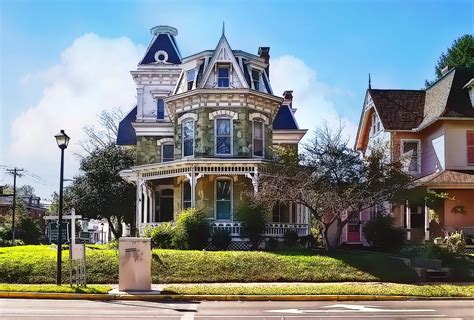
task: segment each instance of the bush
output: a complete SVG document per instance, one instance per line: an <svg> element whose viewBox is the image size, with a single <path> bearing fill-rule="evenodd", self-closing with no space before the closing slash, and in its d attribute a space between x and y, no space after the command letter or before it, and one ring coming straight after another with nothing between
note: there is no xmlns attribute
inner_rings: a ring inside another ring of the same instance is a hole
<svg viewBox="0 0 474 320"><path fill-rule="evenodd" d="M265 246L266 250L273 251L275 251L279 249L280 242L276 239L272 237L266 240Z"/></svg>
<svg viewBox="0 0 474 320"><path fill-rule="evenodd" d="M363 228L363 232L369 244L374 247L380 249L384 251L398 251L404 246L405 236L403 228L398 228L394 226L394 218L391 216L383 215L379 215L373 220L368 222Z"/></svg>
<svg viewBox="0 0 474 320"><path fill-rule="evenodd" d="M464 238L462 232L456 232L458 231L451 233L447 238L447 250L450 252L460 254L464 251L466 243Z"/></svg>
<svg viewBox="0 0 474 320"><path fill-rule="evenodd" d="M262 239L262 234L265 230L265 225L266 223L262 208L257 206L251 206L243 205L237 212L236 217L241 223L243 227L243 235L248 237L254 250L258 249Z"/></svg>
<svg viewBox="0 0 474 320"><path fill-rule="evenodd" d="M231 242L231 237L229 231L228 231L224 229L219 229L214 231L212 237L211 241L214 246L217 250L227 250Z"/></svg>
<svg viewBox="0 0 474 320"><path fill-rule="evenodd" d="M400 250L400 254L405 257L411 258L416 257L420 257L430 259L439 259L445 262L453 261L454 255L447 250L431 242L422 245L414 245L405 247Z"/></svg>
<svg viewBox="0 0 474 320"><path fill-rule="evenodd" d="M152 228L150 232L148 232L151 239L151 244L152 248L156 248L167 249L173 248L174 228L173 224L169 222L164 222Z"/></svg>
<svg viewBox="0 0 474 320"><path fill-rule="evenodd" d="M210 226L206 216L202 211L194 208L190 208L180 213L177 219L173 240L173 245L177 248L184 249L203 250L208 244L210 233Z"/></svg>
<svg viewBox="0 0 474 320"><path fill-rule="evenodd" d="M285 232L284 237L284 244L288 246L289 247L295 247L299 239L299 237L296 231L292 230L288 230L290 231Z"/></svg>

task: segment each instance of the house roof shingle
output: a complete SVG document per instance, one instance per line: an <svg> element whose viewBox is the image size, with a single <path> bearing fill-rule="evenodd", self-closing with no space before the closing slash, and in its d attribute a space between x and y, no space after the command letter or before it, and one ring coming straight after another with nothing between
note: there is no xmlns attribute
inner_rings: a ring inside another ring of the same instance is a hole
<svg viewBox="0 0 474 320"><path fill-rule="evenodd" d="M472 186L474 189L474 171L468 171L446 170L442 170L442 171L434 173L424 177L420 178L415 181L417 185L423 185L433 187L440 186L453 185Z"/></svg>
<svg viewBox="0 0 474 320"><path fill-rule="evenodd" d="M388 130L409 130L419 125L423 119L423 108L425 101L425 92L422 90L391 90L369 89L369 93L374 103L375 108L385 129Z"/></svg>

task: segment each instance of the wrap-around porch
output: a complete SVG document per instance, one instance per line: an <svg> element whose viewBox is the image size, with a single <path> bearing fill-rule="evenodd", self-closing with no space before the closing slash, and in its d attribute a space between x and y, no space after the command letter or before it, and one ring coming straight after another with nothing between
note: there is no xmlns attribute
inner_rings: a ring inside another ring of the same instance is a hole
<svg viewBox="0 0 474 320"><path fill-rule="evenodd" d="M157 225L164 222L173 222L181 211L191 207L195 207L203 211L207 216L213 229L223 229L228 231L233 238L240 238L242 231L242 227L235 217L237 210L248 201L249 195L253 192L258 192L258 180L264 160L256 159L193 159L191 160L181 160L149 165L138 166L123 174L129 180L135 180L137 187L137 201L136 224L138 234L142 234L145 227ZM273 237L281 237L290 230L297 232L299 236L305 236L309 234L309 211L303 206L291 203L277 203L272 212L266 215L267 221L264 236Z"/></svg>

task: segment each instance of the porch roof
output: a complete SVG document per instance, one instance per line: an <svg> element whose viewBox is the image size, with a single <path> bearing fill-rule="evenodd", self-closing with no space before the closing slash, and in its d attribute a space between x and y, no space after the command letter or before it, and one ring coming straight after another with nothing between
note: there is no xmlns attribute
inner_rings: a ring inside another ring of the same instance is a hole
<svg viewBox="0 0 474 320"><path fill-rule="evenodd" d="M259 170L258 167L268 162L268 160L262 159L210 158L189 158L160 163L147 164L143 165L135 166L129 169L121 171L120 174L122 177L130 182L136 182L138 178L149 180L166 178L171 177L182 176L193 172L197 174L230 175L245 175L257 172Z"/></svg>
<svg viewBox="0 0 474 320"><path fill-rule="evenodd" d="M416 180L415 184L420 186L422 185L434 189L456 188L459 189L474 189L474 170L459 171L455 170L441 170L441 171L425 176Z"/></svg>

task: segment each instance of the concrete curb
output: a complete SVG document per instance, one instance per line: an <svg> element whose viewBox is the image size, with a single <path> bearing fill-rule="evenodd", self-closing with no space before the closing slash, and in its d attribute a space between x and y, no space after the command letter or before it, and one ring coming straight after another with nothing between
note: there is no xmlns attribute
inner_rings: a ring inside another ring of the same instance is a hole
<svg viewBox="0 0 474 320"><path fill-rule="evenodd" d="M131 301L135 300L144 301L395 301L418 300L474 300L474 297L428 297L406 296L363 295L169 295L165 294L161 295L123 294L92 294L70 293L48 293L26 292L0 292L0 298L21 299L52 299L75 300L126 300Z"/></svg>

